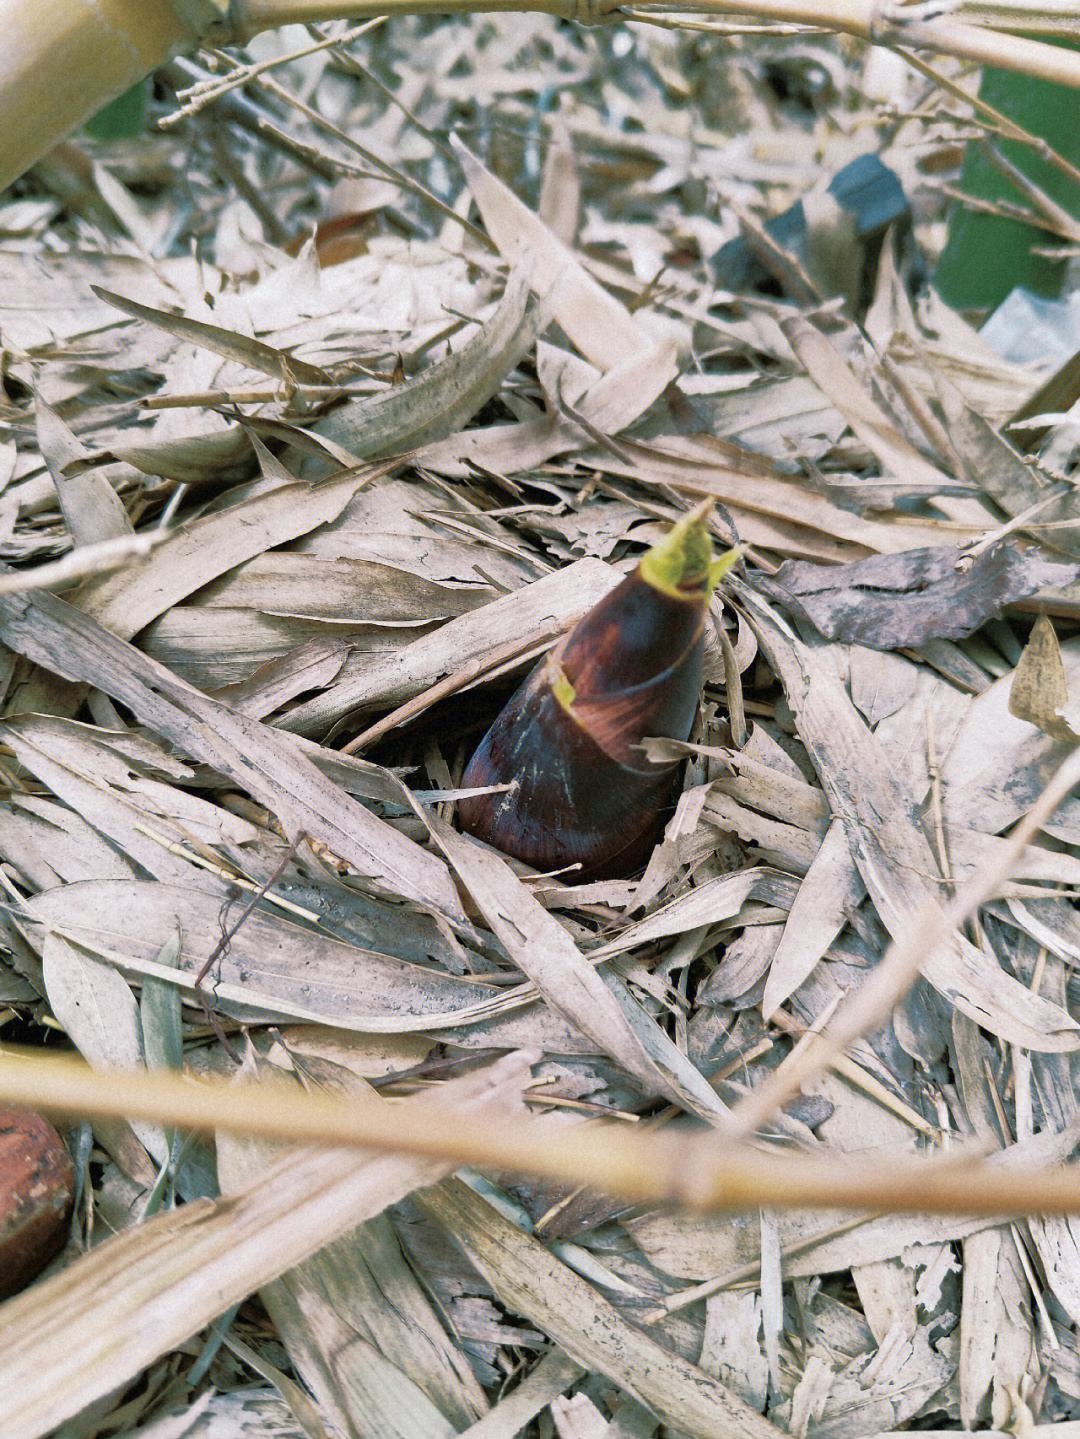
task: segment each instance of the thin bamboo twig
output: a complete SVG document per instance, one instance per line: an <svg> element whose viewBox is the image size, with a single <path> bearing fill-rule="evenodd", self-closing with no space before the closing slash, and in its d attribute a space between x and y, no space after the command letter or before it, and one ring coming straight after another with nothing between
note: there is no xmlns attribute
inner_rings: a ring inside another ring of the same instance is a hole
<svg viewBox="0 0 1080 1439"><path fill-rule="evenodd" d="M980 117L987 131L1018 142L1028 147L1049 165L1058 170L1075 184L1080 184L1080 170L1063 157L1044 138L1034 134L985 100L982 96L972 92L944 73L929 64L916 54L898 46L896 51L910 65L942 89L973 109L976 115Z"/></svg>
<svg viewBox="0 0 1080 1439"><path fill-rule="evenodd" d="M448 1102L418 1109L359 1095L304 1094L274 1086L234 1086L218 1081L197 1081L175 1073L93 1070L77 1059L6 1049L0 1057L0 1096L10 1103L51 1113L103 1118L140 1118L199 1132L222 1130L274 1139L420 1155L481 1168L536 1175L574 1184L587 1184L636 1203L677 1203L704 1213L786 1206L999 1216L1080 1212L1080 1166L1010 1165L1010 1150L989 1160L962 1157L943 1160L820 1157L719 1142L713 1133L648 1132L621 1123L568 1126L541 1118L510 1116L498 1126Z"/></svg>
<svg viewBox="0 0 1080 1439"><path fill-rule="evenodd" d="M59 558L33 567L0 575L0 594L13 594L35 589L55 589L64 587L74 580L108 573L147 556L153 549L171 537L173 531L165 529L149 533L124 535L80 546Z"/></svg>
<svg viewBox="0 0 1080 1439"><path fill-rule="evenodd" d="M873 43L911 45L1077 87L1080 83L1080 55L1042 42L953 19L905 20L903 7L884 8L875 0L688 0L684 3L620 6L613 0L531 0L527 7L513 0L483 0L457 5L454 0L357 0L345 7L337 0L236 0L233 18L239 33L251 35L261 29L297 21L313 22L373 15L510 12L527 9L591 25L615 17L644 19L680 12L691 15L710 14L798 24L843 32ZM1025 8L1014 3L1006 13L1014 27Z"/></svg>
<svg viewBox="0 0 1080 1439"><path fill-rule="evenodd" d="M874 971L842 1008L827 1030L797 1053L793 1052L769 1077L734 1108L727 1133L741 1139L755 1132L778 1110L824 1069L833 1066L850 1044L882 1025L915 981L924 958L948 942L951 935L1000 889L1028 844L1080 780L1080 747L1066 757L1025 817L1015 827L993 861L975 872L949 903L921 916L912 916L910 938L893 942Z"/></svg>
<svg viewBox="0 0 1080 1439"><path fill-rule="evenodd" d="M381 17L356 26L342 35L319 40L294 50L246 65L235 63L235 68L223 74L210 74L178 92L177 97L182 103L180 108L160 121L159 128L167 129L200 110L205 105L250 83L271 70L304 58L321 50L345 45L383 24Z"/></svg>
<svg viewBox="0 0 1080 1439"><path fill-rule="evenodd" d="M200 43L241 43L263 30L286 24L402 15L536 12L593 25L611 19L652 21L704 15L801 25L852 35L870 43L921 48L1080 88L1080 53L953 18L910 19L902 5L887 10L876 0L687 0L682 4L620 6L616 0L431 0L230 0L120 0L72 5L65 0L0 0L0 32L5 39L0 61L0 132L5 136L0 168L0 191L98 109L180 51L195 49ZM1052 5L1024 6L1016 1L994 8L995 22L1023 26L1024 15L1035 16L1032 28L1077 33Z"/></svg>

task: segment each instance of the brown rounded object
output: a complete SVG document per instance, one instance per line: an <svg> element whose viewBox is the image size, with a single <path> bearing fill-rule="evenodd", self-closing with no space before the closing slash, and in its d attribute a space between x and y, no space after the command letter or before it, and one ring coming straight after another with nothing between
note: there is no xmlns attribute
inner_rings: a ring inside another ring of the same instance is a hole
<svg viewBox="0 0 1080 1439"><path fill-rule="evenodd" d="M7 1297L27 1285L64 1244L74 1198L75 1178L73 1164L57 1131L41 1116L30 1111L0 1108L0 1298Z"/></svg>

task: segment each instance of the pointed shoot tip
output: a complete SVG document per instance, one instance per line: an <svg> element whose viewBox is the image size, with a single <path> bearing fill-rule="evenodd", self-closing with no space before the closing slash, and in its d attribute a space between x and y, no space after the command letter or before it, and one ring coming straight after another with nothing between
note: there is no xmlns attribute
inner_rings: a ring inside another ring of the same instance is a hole
<svg viewBox="0 0 1080 1439"><path fill-rule="evenodd" d="M662 592L683 597L696 589L708 594L733 565L739 554L738 550L731 550L714 559L709 524L714 502L708 498L676 523L664 538L647 552L641 562L641 573L646 582Z"/></svg>

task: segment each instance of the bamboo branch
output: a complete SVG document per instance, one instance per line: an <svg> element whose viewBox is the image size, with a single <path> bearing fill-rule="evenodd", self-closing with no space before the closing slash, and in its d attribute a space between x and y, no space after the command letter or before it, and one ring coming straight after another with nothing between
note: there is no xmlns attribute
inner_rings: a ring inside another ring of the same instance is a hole
<svg viewBox="0 0 1080 1439"><path fill-rule="evenodd" d="M178 51L212 41L241 43L263 30L284 24L395 15L537 12L590 24L616 18L678 24L700 14L812 27L849 34L870 43L915 47L1080 88L1080 53L991 28L998 25L1064 35L1080 34L1073 0L974 0L972 12L988 22L982 25L951 17L929 20L906 19L904 6L884 7L879 0L685 0L681 4L619 5L616 0L378 0L140 0L34 0L0 0L0 32L4 41L0 67L0 133L5 137L0 166L0 191L86 119Z"/></svg>
<svg viewBox="0 0 1080 1439"><path fill-rule="evenodd" d="M573 1184L587 1184L636 1203L675 1202L701 1212L754 1209L760 1206L821 1207L995 1216L1019 1214L1080 1213L1080 1166L1037 1167L1027 1149L1015 1148L992 1160L819 1157L726 1143L712 1133L646 1132L617 1122L570 1127L539 1118L509 1116L497 1126L451 1104L394 1105L377 1098L302 1093L275 1086L236 1086L218 1081L196 1081L173 1072L94 1071L77 1059L7 1049L0 1061L0 1099L54 1114L146 1120L207 1133L219 1129L267 1138L425 1156L491 1170L535 1175ZM1072 1135L1051 1138L1058 1153L1076 1141Z"/></svg>
<svg viewBox="0 0 1080 1439"><path fill-rule="evenodd" d="M618 5L615 0L530 0L524 5L518 0L371 0L356 0L346 8L337 0L238 0L233 12L238 33L249 34L292 21L322 21L338 18L396 14L537 11L588 24L616 18L648 19L705 14L802 25L849 34L871 43L913 46L1080 88L1080 53L950 18L925 21L905 20L903 6L885 7L876 0L680 0L676 3ZM996 7L999 22L1021 26L1028 7L1016 0ZM1038 5L1036 28L1043 27L1044 6ZM1075 33L1078 23L1066 24L1061 33Z"/></svg>

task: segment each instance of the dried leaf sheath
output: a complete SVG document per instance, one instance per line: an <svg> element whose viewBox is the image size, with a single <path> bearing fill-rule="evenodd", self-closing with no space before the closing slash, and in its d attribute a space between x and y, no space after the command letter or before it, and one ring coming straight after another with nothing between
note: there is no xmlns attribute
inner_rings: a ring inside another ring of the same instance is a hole
<svg viewBox="0 0 1080 1439"><path fill-rule="evenodd" d="M639 747L644 737L688 737L701 689L704 623L709 590L732 559L713 563L705 506L678 524L611 593L599 602L537 667L500 713L466 768L464 786L512 783L511 791L464 800L458 809L464 830L543 870L580 864L579 878L624 873L638 863L654 840L673 793L677 766L650 764Z"/></svg>

